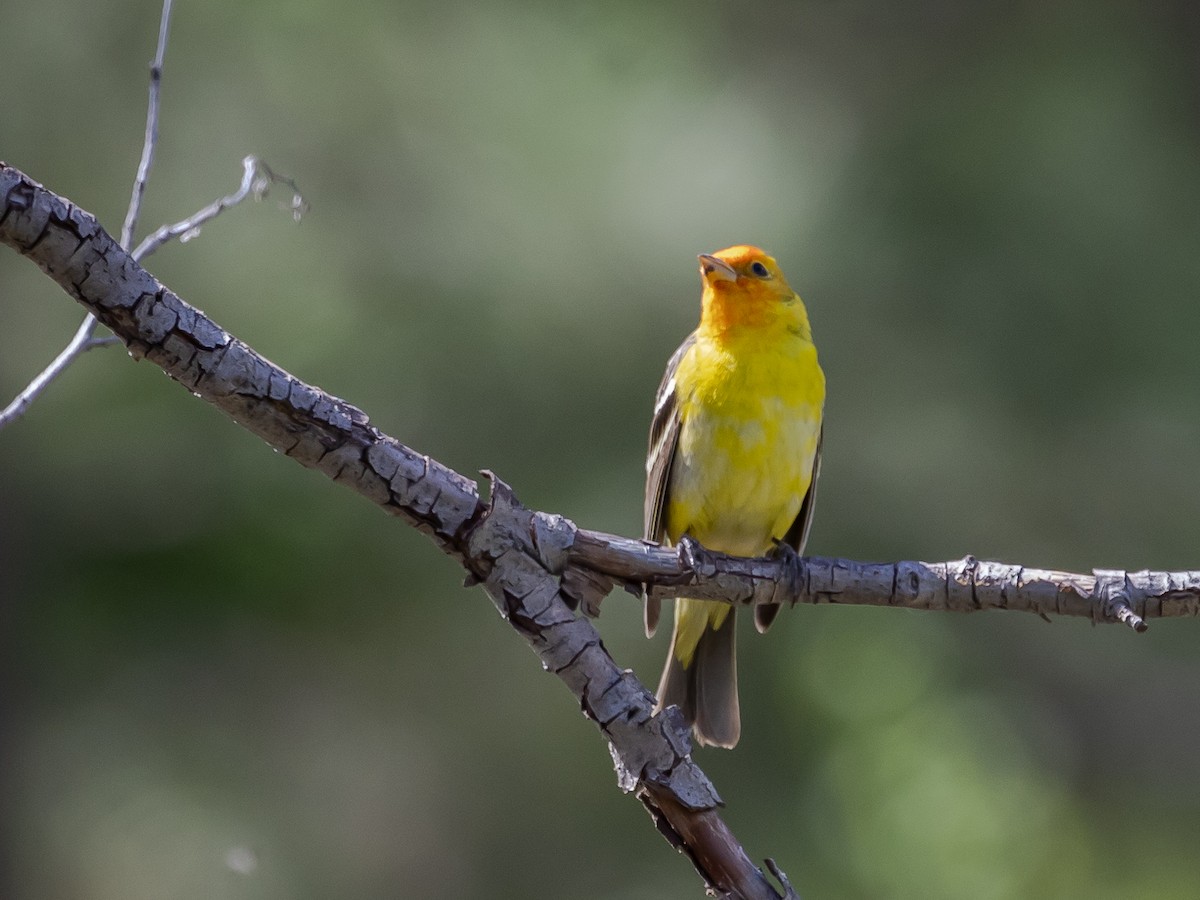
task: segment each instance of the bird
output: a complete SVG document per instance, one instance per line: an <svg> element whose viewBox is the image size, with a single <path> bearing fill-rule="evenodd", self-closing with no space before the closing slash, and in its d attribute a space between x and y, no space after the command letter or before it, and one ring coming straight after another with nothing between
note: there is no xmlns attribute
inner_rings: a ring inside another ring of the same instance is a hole
<svg viewBox="0 0 1200 900"><path fill-rule="evenodd" d="M644 539L694 554L709 550L743 556L775 555L790 563L794 574L811 528L821 456L825 385L805 304L787 281L776 260L756 246L740 245L698 256L702 287L700 324L671 355L655 399L646 465ZM735 747L741 730L736 667L735 608L728 603L682 598L676 600L671 645L658 689L656 711L678 705L700 746ZM661 599L644 595L644 623L647 636L653 637L660 617ZM765 633L779 611L779 604L759 604L753 609L756 629Z"/></svg>

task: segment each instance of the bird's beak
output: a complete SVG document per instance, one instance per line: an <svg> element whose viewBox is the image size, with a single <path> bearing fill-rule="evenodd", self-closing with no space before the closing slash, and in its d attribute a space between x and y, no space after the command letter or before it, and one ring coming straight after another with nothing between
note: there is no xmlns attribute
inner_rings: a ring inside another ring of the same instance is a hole
<svg viewBox="0 0 1200 900"><path fill-rule="evenodd" d="M732 267L722 260L715 256L707 254L700 254L698 258L700 262L701 270L704 279L710 283L718 281L725 281L736 282L738 276Z"/></svg>

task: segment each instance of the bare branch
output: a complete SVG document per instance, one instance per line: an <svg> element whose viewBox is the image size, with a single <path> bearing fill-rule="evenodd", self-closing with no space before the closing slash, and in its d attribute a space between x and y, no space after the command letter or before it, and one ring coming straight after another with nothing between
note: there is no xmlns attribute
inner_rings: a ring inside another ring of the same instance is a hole
<svg viewBox="0 0 1200 900"><path fill-rule="evenodd" d="M243 159L243 176L238 190L217 200L188 217L175 223L162 226L144 239L132 253L134 259L140 261L174 238L186 242L199 235L202 226L226 210L239 204L252 195L255 200L260 200L267 195L272 184L283 184L293 191L292 200L284 207L291 210L294 220L298 222L308 209L308 204L300 193L293 180L273 172L267 164L252 154Z"/></svg>
<svg viewBox="0 0 1200 900"><path fill-rule="evenodd" d="M685 554L642 541L580 529L562 540L568 547L571 561L633 587L648 583L652 597L683 596L746 605L766 602L889 606L923 610L969 612L992 609L1087 618L1096 623L1125 624L1139 633L1147 630L1146 618L1200 617L1200 571L1160 572L1095 569L1088 575L966 558L947 562L864 563L834 558L808 557L799 561L803 575L792 590L786 561L768 557L750 560L705 550L702 567L689 567Z"/></svg>

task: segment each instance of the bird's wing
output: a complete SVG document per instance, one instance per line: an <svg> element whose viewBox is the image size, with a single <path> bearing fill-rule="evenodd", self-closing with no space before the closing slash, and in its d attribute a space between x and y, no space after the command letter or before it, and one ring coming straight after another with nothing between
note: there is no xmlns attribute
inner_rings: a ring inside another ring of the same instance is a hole
<svg viewBox="0 0 1200 900"><path fill-rule="evenodd" d="M823 436L823 425L815 451L810 485L797 517L784 537L784 542L788 544L795 549L798 555L802 555L810 533L813 519L817 486L821 467Z"/></svg>
<svg viewBox="0 0 1200 900"><path fill-rule="evenodd" d="M688 336L671 357L656 395L650 433L646 467L647 475L644 502L644 539L661 543L665 541L665 514L669 500L669 485L681 424L676 398L676 373L681 360L694 344L696 339L694 334ZM644 623L647 636L653 636L659 620L661 601L647 596L644 601Z"/></svg>
<svg viewBox="0 0 1200 900"><path fill-rule="evenodd" d="M815 505L816 493L822 459L823 425L815 451L810 485L797 516L785 535L782 542L792 547L798 555L802 555L810 533ZM756 628L760 633L766 631L774 620L781 606L776 603L755 605L754 616Z"/></svg>

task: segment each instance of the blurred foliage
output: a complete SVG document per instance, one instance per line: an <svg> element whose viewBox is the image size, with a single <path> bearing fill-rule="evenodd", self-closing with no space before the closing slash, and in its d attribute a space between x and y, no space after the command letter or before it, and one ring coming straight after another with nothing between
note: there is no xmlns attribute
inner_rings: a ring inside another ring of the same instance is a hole
<svg viewBox="0 0 1200 900"><path fill-rule="evenodd" d="M697 318L696 253L746 241L770 248L808 301L830 386L824 477L811 551L863 559L985 557L1065 568L1200 566L1188 523L1200 513L1200 390L1187 337L1200 331L1200 13L1189 2L644 4L179 2L167 56L159 150L142 230L182 217L237 184L242 156L253 151L299 181L313 209L298 227L271 201L224 215L191 244L162 249L149 266L183 296L289 370L363 407L380 427L465 472L492 467L528 502L595 528L637 534L650 399L668 355ZM88 354L0 439L0 816L5 896L71 898L698 897L692 870L656 836L638 804L615 791L606 750L568 696L429 542L315 475L284 461L158 374L110 349ZM742 636L745 737L737 751L700 753L750 853L775 856L806 896L845 898L1191 898L1200 894L1192 837L1200 803L1197 622L1157 622L1147 635L1009 615L959 617L823 607L786 614L768 637ZM119 229L139 151L158 8L154 2L7 4L0 155ZM0 385L6 402L66 342L80 312L27 262L0 251ZM616 593L599 624L615 657L653 685L666 641L644 642L636 602Z"/></svg>

